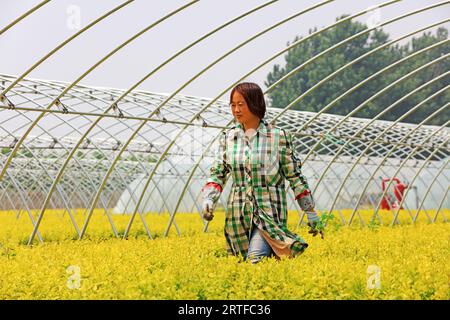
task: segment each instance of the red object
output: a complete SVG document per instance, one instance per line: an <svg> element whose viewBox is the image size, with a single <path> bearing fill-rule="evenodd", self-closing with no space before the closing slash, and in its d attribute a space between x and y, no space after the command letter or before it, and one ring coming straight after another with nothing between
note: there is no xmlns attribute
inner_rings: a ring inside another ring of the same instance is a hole
<svg viewBox="0 0 450 320"><path fill-rule="evenodd" d="M393 181L390 186L391 190L387 191L381 202L381 208L389 210L393 208L398 208L399 205L403 198L404 191L408 186L404 184L397 178L389 179L391 178L382 178L382 191L384 192L386 188L386 184L391 180ZM400 209L404 209L401 206Z"/></svg>
<svg viewBox="0 0 450 320"><path fill-rule="evenodd" d="M209 187L207 186L212 186L218 190L220 192L222 192L222 189L220 185L214 182L210 182L206 184L202 189L203 192L204 188Z"/></svg>
<svg viewBox="0 0 450 320"><path fill-rule="evenodd" d="M305 191L299 194L295 197L295 200L299 200L298 199L303 197L311 193L310 192L309 190L305 190Z"/></svg>

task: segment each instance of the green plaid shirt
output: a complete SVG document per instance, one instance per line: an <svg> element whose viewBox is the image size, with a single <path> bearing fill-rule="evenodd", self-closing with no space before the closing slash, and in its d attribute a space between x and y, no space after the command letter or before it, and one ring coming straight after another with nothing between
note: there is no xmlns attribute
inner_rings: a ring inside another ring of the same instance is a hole
<svg viewBox="0 0 450 320"><path fill-rule="evenodd" d="M207 184L216 183L221 188L208 187L203 189L203 198L210 198L216 203L230 175L233 179L232 187L228 198L224 231L227 242L227 250L229 254L247 256L250 236L252 227L255 226L264 231L273 239L289 244L292 256L299 254L308 246L302 238L287 229L287 208L285 179L287 179L296 197L309 189L306 178L301 171L301 162L295 154L292 142L292 133L272 125L262 119L255 135L251 140L245 134L243 128L240 123L221 134L213 163L210 169L210 176L207 180Z"/></svg>

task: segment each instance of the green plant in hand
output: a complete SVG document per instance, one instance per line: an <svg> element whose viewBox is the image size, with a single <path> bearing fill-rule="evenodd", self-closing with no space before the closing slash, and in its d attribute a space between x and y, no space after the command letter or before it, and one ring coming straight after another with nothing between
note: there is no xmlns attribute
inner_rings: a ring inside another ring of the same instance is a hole
<svg viewBox="0 0 450 320"><path fill-rule="evenodd" d="M314 234L312 235L315 236L319 233L320 233L322 240L324 237L324 232L325 228L329 221L331 221L334 219L334 215L331 213L327 213L325 212L320 215L318 219L312 222L307 223L311 228L308 233Z"/></svg>

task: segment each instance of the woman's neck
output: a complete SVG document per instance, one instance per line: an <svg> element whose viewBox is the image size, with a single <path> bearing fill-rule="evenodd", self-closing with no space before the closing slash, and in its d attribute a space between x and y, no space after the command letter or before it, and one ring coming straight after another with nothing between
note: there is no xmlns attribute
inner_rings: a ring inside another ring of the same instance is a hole
<svg viewBox="0 0 450 320"><path fill-rule="evenodd" d="M247 131L249 129L254 129L256 130L259 126L261 119L257 118L253 119L255 120L251 120L244 124L243 122L242 124L244 131Z"/></svg>

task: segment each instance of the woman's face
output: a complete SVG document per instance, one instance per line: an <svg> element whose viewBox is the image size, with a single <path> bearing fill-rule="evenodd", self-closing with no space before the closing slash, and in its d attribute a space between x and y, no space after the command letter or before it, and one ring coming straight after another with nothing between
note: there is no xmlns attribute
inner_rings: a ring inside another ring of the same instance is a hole
<svg viewBox="0 0 450 320"><path fill-rule="evenodd" d="M239 92L235 91L232 97L232 101L230 105L232 113L235 119L242 124L248 123L257 118L259 119L258 117L251 112L244 98Z"/></svg>

